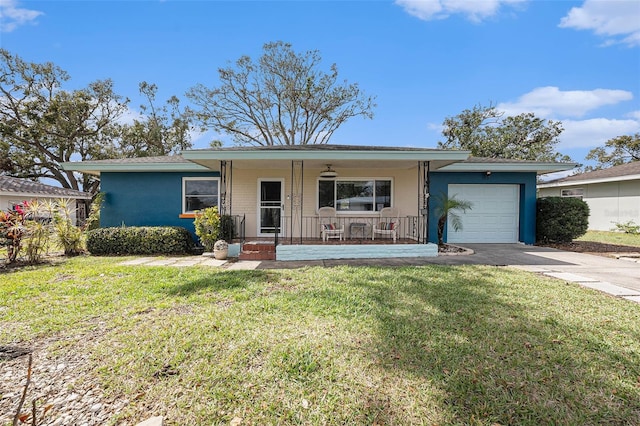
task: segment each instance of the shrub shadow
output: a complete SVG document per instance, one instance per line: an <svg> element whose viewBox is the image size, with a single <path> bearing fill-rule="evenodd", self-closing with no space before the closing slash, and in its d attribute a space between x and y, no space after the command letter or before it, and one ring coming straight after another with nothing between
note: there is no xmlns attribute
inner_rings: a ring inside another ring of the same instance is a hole
<svg viewBox="0 0 640 426"><path fill-rule="evenodd" d="M268 271L250 270L244 271L240 270L237 271L223 271L206 275L206 277L189 281L177 286L163 290L170 296L186 296L207 291L219 291L246 288L254 284L265 283L270 280L270 274Z"/></svg>
<svg viewBox="0 0 640 426"><path fill-rule="evenodd" d="M613 345L592 325L570 320L560 312L576 308L557 300L557 310L547 309L545 304L522 303L515 297L507 298L499 291L496 276L505 272L494 268L484 268L482 275L470 273L470 268L447 268L433 267L395 270L394 282L399 283L390 293L388 284L362 281L354 284L361 286L372 300L378 328L370 352L383 368L392 372L399 368L420 381L430 383L444 392L444 398L440 403L456 424L640 424L640 372L637 345L624 348ZM640 334L627 336L631 341L640 342ZM600 295L593 295L592 300L595 305Z"/></svg>

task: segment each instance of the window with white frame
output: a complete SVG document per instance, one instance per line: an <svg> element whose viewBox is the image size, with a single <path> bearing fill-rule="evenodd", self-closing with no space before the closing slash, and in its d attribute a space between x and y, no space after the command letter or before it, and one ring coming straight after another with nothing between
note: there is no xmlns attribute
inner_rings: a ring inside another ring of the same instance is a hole
<svg viewBox="0 0 640 426"><path fill-rule="evenodd" d="M578 198L582 199L584 195L584 189L582 188L574 188L570 189L562 189L561 192L561 197L569 197Z"/></svg>
<svg viewBox="0 0 640 426"><path fill-rule="evenodd" d="M183 177L183 213L190 213L210 207L219 206L219 178L215 177Z"/></svg>
<svg viewBox="0 0 640 426"><path fill-rule="evenodd" d="M348 178L350 179L318 180L318 208L325 207L333 207L339 212L375 212L380 210L385 207L391 207L392 197L392 181L389 179L370 179Z"/></svg>

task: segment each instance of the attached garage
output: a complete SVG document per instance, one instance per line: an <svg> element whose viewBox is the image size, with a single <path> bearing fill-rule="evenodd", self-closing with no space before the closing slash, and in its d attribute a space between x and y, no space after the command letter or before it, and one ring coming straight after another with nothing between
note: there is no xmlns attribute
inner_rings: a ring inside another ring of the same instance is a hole
<svg viewBox="0 0 640 426"><path fill-rule="evenodd" d="M459 199L471 202L473 207L465 213L460 214L462 226L461 230L455 231L451 226L451 221L448 220L447 241L451 243L515 243L519 241L519 224L520 186L513 184L448 184L448 197L454 196Z"/></svg>

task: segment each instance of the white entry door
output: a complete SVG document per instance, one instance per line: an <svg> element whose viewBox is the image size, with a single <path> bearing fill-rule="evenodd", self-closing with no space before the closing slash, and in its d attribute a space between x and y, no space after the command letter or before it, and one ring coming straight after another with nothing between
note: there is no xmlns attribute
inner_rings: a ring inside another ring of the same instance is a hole
<svg viewBox="0 0 640 426"><path fill-rule="evenodd" d="M451 226L450 220L447 224L447 242L454 243L516 243L519 239L519 185L495 184L449 184L448 189L449 198L454 195L459 199L472 202L472 209L464 213L459 213L462 220L462 229L455 231Z"/></svg>
<svg viewBox="0 0 640 426"><path fill-rule="evenodd" d="M258 183L258 236L264 236L273 235L277 229L279 236L282 232L282 217L283 207L284 181L281 179L260 179Z"/></svg>

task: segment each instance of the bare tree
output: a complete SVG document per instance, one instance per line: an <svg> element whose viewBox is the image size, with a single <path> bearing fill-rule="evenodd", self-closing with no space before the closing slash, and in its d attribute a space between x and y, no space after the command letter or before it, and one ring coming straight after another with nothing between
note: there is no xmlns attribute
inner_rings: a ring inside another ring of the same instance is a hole
<svg viewBox="0 0 640 426"><path fill-rule="evenodd" d="M214 88L208 88L201 84L192 88L187 95L200 109L196 115L204 126L231 135L236 143L262 146L287 145L324 144L328 142L336 129L351 117L360 116L373 118L374 97L366 96L355 83L338 82L338 69L334 63L328 73L318 70L321 60L319 51L309 51L303 54L294 52L290 44L281 41L264 44L264 53L256 63L246 55L237 60L234 67L222 68L218 70L220 85Z"/></svg>

